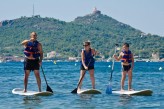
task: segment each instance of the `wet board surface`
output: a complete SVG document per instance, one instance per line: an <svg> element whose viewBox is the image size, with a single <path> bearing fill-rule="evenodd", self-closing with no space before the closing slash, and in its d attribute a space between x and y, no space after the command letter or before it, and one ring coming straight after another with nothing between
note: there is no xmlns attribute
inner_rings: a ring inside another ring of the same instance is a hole
<svg viewBox="0 0 164 109"><path fill-rule="evenodd" d="M49 96L54 94L52 92L44 91L43 92L31 91L23 92L24 89L18 88L16 88L11 91L13 92L11 93L20 95L25 96L30 96L34 95L39 96Z"/></svg>
<svg viewBox="0 0 164 109"><path fill-rule="evenodd" d="M101 92L99 90L95 89L87 89L83 90L77 91L78 94L101 94Z"/></svg>
<svg viewBox="0 0 164 109"><path fill-rule="evenodd" d="M153 92L152 90L148 89L144 90L136 91L126 91L128 90L122 91L112 91L113 94L117 94L126 95L131 95L144 96L151 96Z"/></svg>

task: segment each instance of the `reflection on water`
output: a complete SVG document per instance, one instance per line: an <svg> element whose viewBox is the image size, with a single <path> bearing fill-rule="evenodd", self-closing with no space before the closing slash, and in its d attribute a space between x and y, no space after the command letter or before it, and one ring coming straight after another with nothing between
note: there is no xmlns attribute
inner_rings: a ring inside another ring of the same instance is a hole
<svg viewBox="0 0 164 109"><path fill-rule="evenodd" d="M78 109L95 109L97 105L94 98L95 98L96 95L90 94L78 94L73 100L72 98L71 104L75 104L74 105L71 109L73 108Z"/></svg>
<svg viewBox="0 0 164 109"><path fill-rule="evenodd" d="M37 104L41 103L41 99L37 96L27 96L23 98L23 102L24 100L23 104Z"/></svg>
<svg viewBox="0 0 164 109"><path fill-rule="evenodd" d="M81 109L85 108L94 109L96 108L96 104L95 104L94 100L91 99L95 96L92 94L81 94L79 95L80 99L78 101L77 107L75 108L81 108Z"/></svg>
<svg viewBox="0 0 164 109"><path fill-rule="evenodd" d="M119 101L120 105L126 105L130 103L132 99L132 96L126 95L120 95L120 100Z"/></svg>
<svg viewBox="0 0 164 109"><path fill-rule="evenodd" d="M82 101L83 100L88 100L90 99L95 95L91 94L81 94L79 95Z"/></svg>

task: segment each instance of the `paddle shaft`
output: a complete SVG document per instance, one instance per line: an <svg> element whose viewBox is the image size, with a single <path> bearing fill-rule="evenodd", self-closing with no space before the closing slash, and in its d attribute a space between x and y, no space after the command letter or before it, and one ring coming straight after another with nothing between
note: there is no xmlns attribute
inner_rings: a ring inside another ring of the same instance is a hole
<svg viewBox="0 0 164 109"><path fill-rule="evenodd" d="M48 85L44 72L42 67L41 65L42 72L47 86L48 86Z"/></svg>
<svg viewBox="0 0 164 109"><path fill-rule="evenodd" d="M110 79L109 81L112 81L112 76L114 69L114 67L115 59L113 59L112 67ZM117 45L116 43L115 48L114 54L116 54L116 52L118 44Z"/></svg>

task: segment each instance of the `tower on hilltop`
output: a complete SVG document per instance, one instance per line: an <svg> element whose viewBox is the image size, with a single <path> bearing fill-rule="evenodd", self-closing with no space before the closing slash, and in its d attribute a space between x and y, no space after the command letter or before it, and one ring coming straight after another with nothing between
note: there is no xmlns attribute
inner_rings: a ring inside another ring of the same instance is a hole
<svg viewBox="0 0 164 109"><path fill-rule="evenodd" d="M93 13L94 14L101 14L101 11L97 10L96 6L95 8L94 6Z"/></svg>

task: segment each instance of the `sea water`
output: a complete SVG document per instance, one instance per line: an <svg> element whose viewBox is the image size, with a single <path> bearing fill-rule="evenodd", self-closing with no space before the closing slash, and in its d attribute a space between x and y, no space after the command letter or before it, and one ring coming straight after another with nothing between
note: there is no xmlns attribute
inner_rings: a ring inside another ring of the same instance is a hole
<svg viewBox="0 0 164 109"><path fill-rule="evenodd" d="M23 88L23 77L24 79L23 63L19 62L9 62L5 63L0 63L0 109L153 109L164 108L164 70L159 70L160 67L164 67L164 62L136 62L133 72L133 89L137 90L150 89L153 91L152 96L126 96L111 94L105 94L106 89L109 84L110 73L112 68L108 66L113 64L110 62L95 62L95 75L96 89L100 90L103 94L93 95L80 95L70 93L77 87L77 83L79 78L80 63L76 62L56 62L56 65L52 62L43 62L42 66L44 70L48 84L54 92L54 95L50 96L43 97L39 96L29 96L31 97L16 95L12 94L12 89L17 88ZM120 90L121 68L120 63L116 61L114 68L113 76L112 81L112 89L116 90ZM29 77L28 86L28 90L32 90L36 91L38 90L35 77L33 72L31 72ZM91 83L89 73L87 72L84 79L83 84L83 89L91 88ZM42 90L45 91L47 86L44 79L41 70L40 74L42 81ZM125 89L127 89L128 79L126 77L125 85Z"/></svg>

